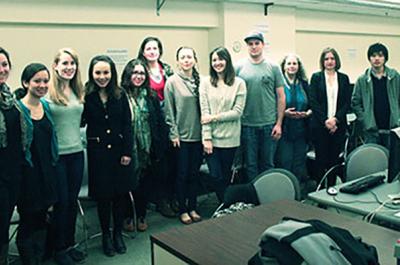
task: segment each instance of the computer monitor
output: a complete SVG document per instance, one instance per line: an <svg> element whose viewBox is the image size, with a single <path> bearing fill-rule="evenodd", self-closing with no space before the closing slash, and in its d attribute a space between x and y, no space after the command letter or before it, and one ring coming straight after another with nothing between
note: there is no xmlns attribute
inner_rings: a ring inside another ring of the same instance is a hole
<svg viewBox="0 0 400 265"><path fill-rule="evenodd" d="M389 147L389 156L388 175L388 182L392 182L393 180L397 179L400 171L400 127L395 128L390 130Z"/></svg>

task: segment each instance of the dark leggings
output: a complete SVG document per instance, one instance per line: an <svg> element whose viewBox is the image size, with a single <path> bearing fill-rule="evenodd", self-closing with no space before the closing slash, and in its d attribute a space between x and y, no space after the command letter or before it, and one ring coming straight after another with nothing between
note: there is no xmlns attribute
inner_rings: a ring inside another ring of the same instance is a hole
<svg viewBox="0 0 400 265"><path fill-rule="evenodd" d="M118 195L111 199L103 199L97 200L97 207L100 224L103 233L109 233L110 229L111 217L112 214L113 220L113 225L114 223L113 230L115 232L121 232L123 223L124 213L124 209L126 194L122 195Z"/></svg>
<svg viewBox="0 0 400 265"><path fill-rule="evenodd" d="M84 160L83 152L73 153L74 154L61 155L56 168L57 172L57 181L58 201L55 205L54 210L54 223L52 233L56 251L62 250L72 246L75 244L75 230L77 214L77 200L82 181L83 174Z"/></svg>
<svg viewBox="0 0 400 265"><path fill-rule="evenodd" d="M231 170L235 154L237 147L229 148L222 148L214 147L212 154L206 156L207 162L208 168L209 166L211 184L212 184L217 196L217 197L221 204L224 200L224 193L230 182Z"/></svg>
<svg viewBox="0 0 400 265"><path fill-rule="evenodd" d="M149 173L149 170L145 170L141 175L138 186L133 193L133 195L135 202L135 206L137 217L140 217L145 218L146 216L146 212L147 204L149 200L149 194L151 191L151 189L153 182L151 178L152 177ZM131 213L130 217L134 217L131 209L133 208L129 207L129 212ZM129 205L130 207L130 203L129 201Z"/></svg>
<svg viewBox="0 0 400 265"><path fill-rule="evenodd" d="M197 194L199 183L199 171L202 161L202 146L201 142L182 142L181 140L177 156L177 171L176 188L177 198L179 206L179 212L180 214L194 210L196 210L197 202ZM188 202L186 205L186 201Z"/></svg>
<svg viewBox="0 0 400 265"><path fill-rule="evenodd" d="M2 183L1 179L0 182L0 247L4 245L8 244L9 236L10 220L12 216L17 199L17 193L18 193L15 188L12 192L9 188L8 185Z"/></svg>
<svg viewBox="0 0 400 265"><path fill-rule="evenodd" d="M41 211L31 212L19 211L20 217L20 221L17 235L16 239L16 243L22 260L22 264L30 264L31 259L40 260L43 258L46 236L47 210L39 210Z"/></svg>

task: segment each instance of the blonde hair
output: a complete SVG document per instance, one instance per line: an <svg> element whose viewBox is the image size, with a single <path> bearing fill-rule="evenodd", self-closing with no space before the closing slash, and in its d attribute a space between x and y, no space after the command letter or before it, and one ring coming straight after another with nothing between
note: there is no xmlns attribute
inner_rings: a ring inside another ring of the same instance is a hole
<svg viewBox="0 0 400 265"><path fill-rule="evenodd" d="M69 82L72 91L76 96L78 98L79 102L83 102L84 95L84 91L79 68L79 61L77 53L73 49L69 48L62 48L55 54L52 70L51 80L49 88L49 92L50 98L54 103L61 105L68 105L69 100L62 90L61 88L59 75L55 69L55 67L59 62L62 54L67 54L71 56L74 61L76 65L76 71L74 76Z"/></svg>

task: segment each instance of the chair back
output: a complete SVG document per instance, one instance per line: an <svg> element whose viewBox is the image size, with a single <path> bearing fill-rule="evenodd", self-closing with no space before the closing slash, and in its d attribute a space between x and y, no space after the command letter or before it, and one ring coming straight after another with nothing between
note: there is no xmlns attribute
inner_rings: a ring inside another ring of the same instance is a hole
<svg viewBox="0 0 400 265"><path fill-rule="evenodd" d="M224 197L224 207L228 207L233 204L239 202L247 203L258 205L259 203L254 186L250 183L246 183L248 184L237 184L228 186L225 192Z"/></svg>
<svg viewBox="0 0 400 265"><path fill-rule="evenodd" d="M286 199L293 200L300 200L300 189L298 181L296 177L292 173L285 169L275 168L266 171L262 173L253 180L252 184L254 187L260 204L262 204L278 200Z"/></svg>
<svg viewBox="0 0 400 265"><path fill-rule="evenodd" d="M345 164L345 170L346 182L368 175L383 171L388 169L388 161L389 155L388 150L384 147L380 145L376 144L363 144L355 149L350 153L346 159Z"/></svg>
<svg viewBox="0 0 400 265"><path fill-rule="evenodd" d="M81 138L84 148L84 170L83 177L81 185L81 188L78 197L81 199L88 199L88 166L87 151L86 132L86 127L82 128L81 128L80 132L81 134Z"/></svg>

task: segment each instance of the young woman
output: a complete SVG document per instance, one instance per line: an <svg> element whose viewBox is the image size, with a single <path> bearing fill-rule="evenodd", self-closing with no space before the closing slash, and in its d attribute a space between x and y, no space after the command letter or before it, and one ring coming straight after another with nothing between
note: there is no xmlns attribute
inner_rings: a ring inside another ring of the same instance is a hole
<svg viewBox="0 0 400 265"><path fill-rule="evenodd" d="M165 152L168 146L168 131L164 120L161 113L160 105L155 92L149 88L149 75L147 71L145 63L139 59L135 59L128 62L123 71L121 85L127 93L132 117L132 129L134 137L132 157L135 168L135 175L139 180L139 184L133 193L135 200L136 211L138 218L138 231L145 231L148 226L145 219L146 215L146 207L148 200L148 196L153 186L157 183L152 183L153 179L149 177L149 172L154 164L165 156Z"/></svg>
<svg viewBox="0 0 400 265"><path fill-rule="evenodd" d="M126 247L122 238L122 230L124 210L124 198L134 187L134 181L131 166L132 141L131 116L127 96L117 84L117 73L115 64L109 56L99 55L91 60L88 73L89 79L85 86L86 92L82 122L87 125L87 144L89 187L89 196L97 201L97 207L102 233L102 243L104 255L114 256L116 252L121 254L126 252ZM113 215L113 237L110 232L110 220Z"/></svg>
<svg viewBox="0 0 400 265"><path fill-rule="evenodd" d="M57 173L57 183L58 201L54 209L54 220L53 218L54 232L53 239L56 252L54 256L56 263L63 265L68 264L74 264L73 261L82 261L85 257L84 253L73 247L75 244L75 231L77 211L77 199L81 185L83 174L84 159L82 142L80 136L80 122L83 109L83 86L81 80L79 68L79 61L76 52L68 48L63 48L58 51L54 59L52 67L52 75L50 84L48 101L55 125L55 129L57 133L59 152L59 160L56 167Z"/></svg>
<svg viewBox="0 0 400 265"><path fill-rule="evenodd" d="M23 167L22 182L20 196L18 203L18 211L20 216L20 220L16 242L21 258L22 264L41 264L46 236L46 224L48 220L48 211L56 202L57 197L56 186L56 171L55 166L58 159L58 150L56 133L54 129L54 124L48 104L43 98L47 94L50 74L47 68L43 64L37 63L32 63L25 67L22 73L21 80L23 88L26 90L26 95L18 103L22 110L26 125L27 140L25 158L28 164Z"/></svg>
<svg viewBox="0 0 400 265"><path fill-rule="evenodd" d="M137 58L145 62L149 75L149 87L156 93L162 107L164 103L164 88L167 80L173 73L172 68L167 63L160 61L163 54L163 47L161 41L156 37L148 37L143 40ZM175 173L176 169L170 166L174 163L176 155L172 147L170 147L167 154L158 161L152 165L154 181L154 188L156 196L155 200L157 204L159 212L166 217L175 217L175 213L171 208L171 204L173 197L174 190L173 187Z"/></svg>
<svg viewBox="0 0 400 265"><path fill-rule="evenodd" d="M3 265L7 264L10 221L18 198L21 178L21 166L23 158L21 135L21 122L23 123L18 106L9 88L6 83L11 69L11 63L9 55L7 51L0 47L0 170L0 257L0 264Z"/></svg>
<svg viewBox="0 0 400 265"><path fill-rule="evenodd" d="M200 87L201 122L202 124L202 138L204 150L207 156L207 162L215 191L220 202L223 202L224 193L226 188L229 184L231 168L236 150L240 143L240 119L244 108L246 95L246 88L245 83L241 78L235 77L235 73L230 54L226 48L222 47L218 47L210 53L210 77L204 79Z"/></svg>
<svg viewBox="0 0 400 265"><path fill-rule="evenodd" d="M200 121L199 90L200 78L195 66L197 60L195 52L192 48L186 47L182 47L177 50L176 57L179 68L179 72L170 77L167 82L165 88L165 109L166 121L170 128L169 135L173 145L177 149L177 169L176 190L179 207L179 217L181 222L187 224L201 220L200 215L196 212L197 196L196 191L198 187L198 173L202 160L201 127Z"/></svg>
<svg viewBox="0 0 400 265"><path fill-rule="evenodd" d="M347 75L337 71L341 68L340 58L336 50L332 48L327 48L322 51L320 58L320 65L321 71L313 74L310 83L310 103L313 114L311 125L313 133L314 143L316 155L316 163L318 166L318 174L321 178L328 169L339 162L339 154L343 151L347 126L346 115L350 105L351 95L350 83ZM334 179L328 180L328 185L334 185Z"/></svg>
<svg viewBox="0 0 400 265"><path fill-rule="evenodd" d="M307 122L312 112L309 107L308 92L308 84L303 65L299 57L294 54L290 54L285 56L281 64L281 70L284 75L285 81L285 85L284 87L286 103L285 118L283 124L283 133L279 143L278 152L278 164L279 166L292 172L298 179L300 183L304 183L307 177L306 166L307 140Z"/></svg>
<svg viewBox="0 0 400 265"><path fill-rule="evenodd" d="M171 66L160 60L163 54L163 47L161 41L156 37L146 37L142 42L139 51L138 55L138 59L139 59L146 63L146 66L150 74L149 83L150 88L154 90L157 94L158 98L161 102L164 100L164 90L165 84L167 80L173 73Z"/></svg>

